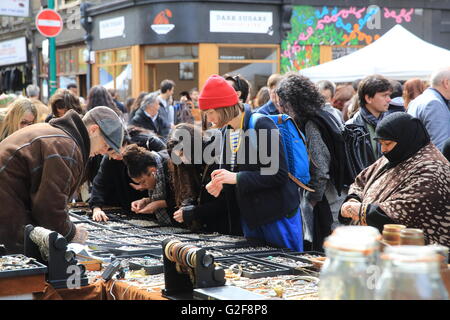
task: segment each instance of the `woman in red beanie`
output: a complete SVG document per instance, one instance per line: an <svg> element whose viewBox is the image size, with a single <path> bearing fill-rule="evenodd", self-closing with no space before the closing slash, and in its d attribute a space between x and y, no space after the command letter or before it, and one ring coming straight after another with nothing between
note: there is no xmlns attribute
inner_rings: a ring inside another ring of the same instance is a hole
<svg viewBox="0 0 450 320"><path fill-rule="evenodd" d="M299 208L299 195L297 186L288 178L288 174L283 146L276 125L270 118L262 117L257 120L254 129L249 129L249 123L252 113L250 107L239 102L237 93L221 76L213 75L207 81L199 97L199 107L206 114L207 120L222 131L222 138L221 159L218 170L214 170L211 174L212 181L205 187L212 196L218 197L221 193L225 193L229 210L239 210L241 218L242 228L246 238L262 240L268 244L288 248L299 251L303 250L302 224ZM278 167L270 175L263 171L274 167ZM262 150L259 146L267 146L267 150Z"/></svg>

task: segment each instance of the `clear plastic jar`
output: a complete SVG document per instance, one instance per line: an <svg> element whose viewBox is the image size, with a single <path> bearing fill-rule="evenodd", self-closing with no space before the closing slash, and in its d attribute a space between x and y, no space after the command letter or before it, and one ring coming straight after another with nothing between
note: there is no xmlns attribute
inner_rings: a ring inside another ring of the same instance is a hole
<svg viewBox="0 0 450 320"><path fill-rule="evenodd" d="M375 294L375 298L379 300L448 300L448 294L442 280L440 272L440 259L433 248L425 246L416 246L409 245L403 246L388 247L381 257L383 264L383 272L376 286Z"/></svg>
<svg viewBox="0 0 450 320"><path fill-rule="evenodd" d="M376 266L379 249L379 240L381 237L377 229L370 227L354 226L338 227L332 235L327 238L324 245L327 258L323 266L320 274L319 293L320 299L329 300L369 300L373 299L374 294L377 266Z"/></svg>

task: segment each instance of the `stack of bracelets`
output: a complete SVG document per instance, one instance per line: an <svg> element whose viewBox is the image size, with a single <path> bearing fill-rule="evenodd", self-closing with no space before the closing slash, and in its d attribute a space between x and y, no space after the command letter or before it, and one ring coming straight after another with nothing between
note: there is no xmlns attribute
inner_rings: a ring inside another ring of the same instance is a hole
<svg viewBox="0 0 450 320"><path fill-rule="evenodd" d="M177 265L180 265L185 268L187 267L194 268L196 267L196 263L197 251L201 249L191 244L182 243L179 239L174 239L169 241L165 247L164 252L166 257L171 261L177 263ZM180 271L179 269L176 270Z"/></svg>

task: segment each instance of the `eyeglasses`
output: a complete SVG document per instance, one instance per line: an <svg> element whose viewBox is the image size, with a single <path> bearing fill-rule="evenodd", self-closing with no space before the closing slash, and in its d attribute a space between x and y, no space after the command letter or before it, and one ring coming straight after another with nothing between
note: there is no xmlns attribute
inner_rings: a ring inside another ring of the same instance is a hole
<svg viewBox="0 0 450 320"><path fill-rule="evenodd" d="M20 125L23 126L28 126L34 124L34 121L21 120Z"/></svg>

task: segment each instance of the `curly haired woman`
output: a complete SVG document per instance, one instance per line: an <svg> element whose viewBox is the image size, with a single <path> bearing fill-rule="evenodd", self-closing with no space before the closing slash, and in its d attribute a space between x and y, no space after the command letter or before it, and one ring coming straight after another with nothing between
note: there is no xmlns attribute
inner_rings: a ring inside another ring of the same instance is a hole
<svg viewBox="0 0 450 320"><path fill-rule="evenodd" d="M301 203L301 208L305 229L305 240L311 242L314 250L322 250L323 239L331 233L333 227L337 226L339 208L344 198L342 193L343 177L340 170L343 166L343 159L337 146L341 141L340 127L333 115L324 109L325 101L314 83L307 78L295 73L288 73L280 82L277 87L277 91L279 107L296 121L306 138L307 147L310 157L310 173L311 179L309 184L316 192L304 191Z"/></svg>

